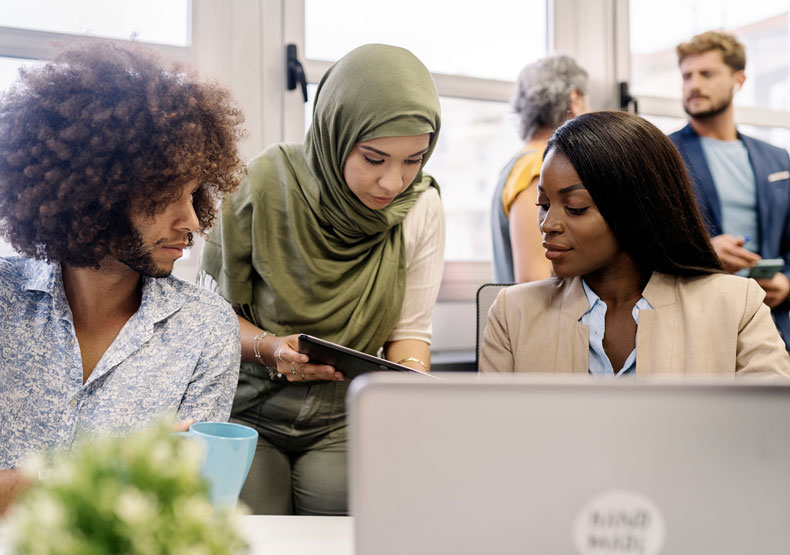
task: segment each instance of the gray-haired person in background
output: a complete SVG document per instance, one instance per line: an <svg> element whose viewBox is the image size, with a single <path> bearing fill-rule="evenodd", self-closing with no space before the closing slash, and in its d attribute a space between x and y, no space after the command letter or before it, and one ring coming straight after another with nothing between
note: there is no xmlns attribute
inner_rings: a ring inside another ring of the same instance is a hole
<svg viewBox="0 0 790 555"><path fill-rule="evenodd" d="M545 147L554 130L567 120L589 111L587 96L587 73L571 57L564 55L553 55L528 64L520 72L510 104L518 118L518 130L526 145L505 165L499 176L492 204L492 221L495 282L500 283L535 281L551 277L551 265L544 256L540 231L537 222L536 190Z"/></svg>

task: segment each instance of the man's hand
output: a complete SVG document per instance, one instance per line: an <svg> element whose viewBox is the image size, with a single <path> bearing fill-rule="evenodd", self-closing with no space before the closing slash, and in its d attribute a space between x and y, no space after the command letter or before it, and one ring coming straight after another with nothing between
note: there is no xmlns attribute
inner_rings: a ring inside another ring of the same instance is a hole
<svg viewBox="0 0 790 555"><path fill-rule="evenodd" d="M744 237L737 237L727 234L724 234L712 237L711 241L715 251L721 262L724 270L729 273L734 273L743 269L753 267L762 257L742 247L745 242Z"/></svg>
<svg viewBox="0 0 790 555"><path fill-rule="evenodd" d="M18 495L33 483L19 471L14 469L0 470L0 516L2 516Z"/></svg>
<svg viewBox="0 0 790 555"><path fill-rule="evenodd" d="M790 280L785 274L777 272L771 279L757 279L758 284L763 288L766 294L764 301L765 304L773 309L787 299L790 294Z"/></svg>
<svg viewBox="0 0 790 555"><path fill-rule="evenodd" d="M196 421L192 418L188 418L188 419L178 422L173 425L173 432L185 432L189 431L190 426Z"/></svg>

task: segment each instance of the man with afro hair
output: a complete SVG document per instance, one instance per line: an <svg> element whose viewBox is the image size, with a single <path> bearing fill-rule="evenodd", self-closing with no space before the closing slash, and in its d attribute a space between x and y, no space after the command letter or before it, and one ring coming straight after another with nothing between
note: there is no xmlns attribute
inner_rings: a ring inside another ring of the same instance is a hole
<svg viewBox="0 0 790 555"><path fill-rule="evenodd" d="M165 63L137 44L95 43L65 49L51 62L21 71L19 80L0 99L0 234L21 256L0 259L0 514L24 481L16 469L32 451L67 448L79 437L100 432L123 433L145 426L166 413L176 418L183 429L193 420L227 420L237 382L240 354L238 323L231 306L217 295L170 275L175 262L192 243L192 234L210 227L222 196L236 189L244 170L236 149L243 117L224 88L202 81L179 64Z"/></svg>

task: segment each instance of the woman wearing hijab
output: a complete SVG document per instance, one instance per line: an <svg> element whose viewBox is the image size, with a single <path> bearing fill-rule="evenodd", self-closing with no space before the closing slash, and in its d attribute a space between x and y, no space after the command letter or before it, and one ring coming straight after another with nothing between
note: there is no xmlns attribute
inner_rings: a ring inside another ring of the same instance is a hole
<svg viewBox="0 0 790 555"><path fill-rule="evenodd" d="M504 372L569 372L598 375L701 374L790 376L790 360L763 299L765 294L755 280L724 274L700 215L683 162L671 141L657 128L639 117L619 112L599 112L579 116L558 128L548 142L537 188L538 218L545 252L556 278L504 288L490 310L481 356L481 370Z"/></svg>
<svg viewBox="0 0 790 555"><path fill-rule="evenodd" d="M383 348L385 358L426 372L430 368L431 315L441 279L444 243L444 216L436 182L421 170L436 145L440 124L439 100L429 71L408 50L384 45L365 45L347 54L326 72L317 89L312 121L304 144L278 144L267 149L249 164L249 176L237 193L226 201L223 213L204 250L201 270L215 281L217 290L238 309L242 333L242 366L232 419L255 428L260 434L257 452L241 497L256 514L347 514L345 396L348 384L341 372L329 366L312 364L297 349L297 334L306 333L373 355Z"/></svg>

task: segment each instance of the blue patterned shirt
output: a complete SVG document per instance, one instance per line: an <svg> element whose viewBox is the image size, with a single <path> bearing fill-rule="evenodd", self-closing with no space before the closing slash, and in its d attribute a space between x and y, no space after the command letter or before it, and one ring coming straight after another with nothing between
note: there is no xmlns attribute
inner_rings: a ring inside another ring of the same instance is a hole
<svg viewBox="0 0 790 555"><path fill-rule="evenodd" d="M81 354L75 333L71 311L64 290L60 266L24 258L0 258L0 468L16 468L28 453L44 449L69 448L77 436L99 432L122 433L145 427L164 414L175 415L176 419L228 420L237 383L240 358L240 338L237 318L228 303L214 293L172 276L165 278L143 278L141 305L136 313L128 320L84 384Z"/></svg>

